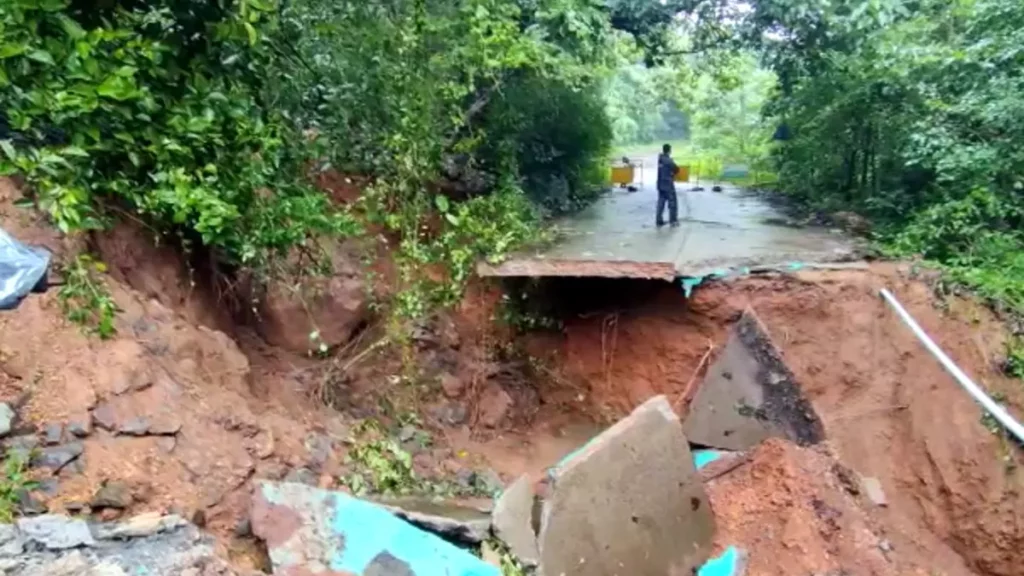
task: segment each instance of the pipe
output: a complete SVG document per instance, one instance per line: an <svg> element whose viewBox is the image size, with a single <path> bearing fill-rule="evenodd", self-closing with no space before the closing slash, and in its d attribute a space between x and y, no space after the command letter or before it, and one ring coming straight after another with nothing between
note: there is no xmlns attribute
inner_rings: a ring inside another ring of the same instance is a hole
<svg viewBox="0 0 1024 576"><path fill-rule="evenodd" d="M880 292L881 296L885 299L926 348L977 402L989 413L1006 429L1016 437L1019 441L1024 442L1024 427L1001 406L994 401L953 362L935 343L924 331L888 290L883 288Z"/></svg>

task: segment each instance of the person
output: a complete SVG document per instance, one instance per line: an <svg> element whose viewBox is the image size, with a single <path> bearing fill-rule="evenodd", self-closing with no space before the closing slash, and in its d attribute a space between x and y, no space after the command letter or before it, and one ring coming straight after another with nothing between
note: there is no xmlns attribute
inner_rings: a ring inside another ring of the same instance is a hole
<svg viewBox="0 0 1024 576"><path fill-rule="evenodd" d="M675 178L679 168L671 157L672 146L664 143L662 151L658 158L657 190L658 194L656 222L657 227L665 226L663 216L665 205L668 204L669 216L669 225L678 227L678 201L675 186Z"/></svg>

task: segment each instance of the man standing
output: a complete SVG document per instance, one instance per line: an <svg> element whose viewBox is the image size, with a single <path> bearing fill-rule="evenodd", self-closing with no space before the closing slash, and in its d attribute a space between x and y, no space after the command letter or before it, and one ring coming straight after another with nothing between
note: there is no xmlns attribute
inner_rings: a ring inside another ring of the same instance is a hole
<svg viewBox="0 0 1024 576"><path fill-rule="evenodd" d="M677 194L675 188L675 177L679 170L671 156L672 147L668 144L664 144L662 153L658 158L657 190L658 194L656 224L659 228L665 224L663 217L666 202L669 208L669 225L674 226L679 226L678 215Z"/></svg>

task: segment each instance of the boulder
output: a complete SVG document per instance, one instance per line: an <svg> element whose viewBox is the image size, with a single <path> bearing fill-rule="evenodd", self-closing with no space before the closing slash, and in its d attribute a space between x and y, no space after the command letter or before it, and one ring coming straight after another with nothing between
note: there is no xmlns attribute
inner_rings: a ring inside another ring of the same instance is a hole
<svg viewBox="0 0 1024 576"><path fill-rule="evenodd" d="M525 565L536 566L539 562L539 553L533 517L534 513L535 497L532 483L527 475L523 475L507 488L496 501L492 517L492 525L495 536L504 541L514 555Z"/></svg>

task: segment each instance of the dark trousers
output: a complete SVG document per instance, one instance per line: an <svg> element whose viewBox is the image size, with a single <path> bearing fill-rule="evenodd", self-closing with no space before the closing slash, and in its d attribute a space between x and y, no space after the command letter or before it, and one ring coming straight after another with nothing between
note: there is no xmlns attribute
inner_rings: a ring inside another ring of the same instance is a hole
<svg viewBox="0 0 1024 576"><path fill-rule="evenodd" d="M658 190L657 212L656 221L657 225L662 225L665 223L663 216L665 205L668 204L670 223L674 223L678 221L678 211L677 194L675 190Z"/></svg>

